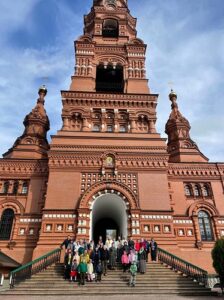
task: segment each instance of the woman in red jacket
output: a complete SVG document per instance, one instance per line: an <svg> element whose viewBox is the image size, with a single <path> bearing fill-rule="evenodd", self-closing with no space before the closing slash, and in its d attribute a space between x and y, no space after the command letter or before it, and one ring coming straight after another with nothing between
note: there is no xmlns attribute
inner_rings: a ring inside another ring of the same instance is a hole
<svg viewBox="0 0 224 300"><path fill-rule="evenodd" d="M141 247L140 246L140 240L136 240L135 247L135 251L138 252L139 252Z"/></svg>

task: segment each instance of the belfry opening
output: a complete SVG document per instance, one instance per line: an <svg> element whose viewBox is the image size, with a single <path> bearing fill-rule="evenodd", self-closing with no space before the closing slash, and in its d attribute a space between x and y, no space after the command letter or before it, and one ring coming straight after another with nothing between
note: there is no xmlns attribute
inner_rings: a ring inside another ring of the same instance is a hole
<svg viewBox="0 0 224 300"><path fill-rule="evenodd" d="M127 237L127 209L126 204L120 195L113 193L108 193L103 194L98 196L97 197L94 202L92 207L91 218L91 239L98 243L99 236L102 236L103 241L105 241L107 236L117 239L119 236L123 237Z"/></svg>
<svg viewBox="0 0 224 300"><path fill-rule="evenodd" d="M124 89L123 68L123 66L119 64L115 65L111 64L106 65L102 64L99 64L97 68L96 77L96 91L99 92L108 92L123 93Z"/></svg>

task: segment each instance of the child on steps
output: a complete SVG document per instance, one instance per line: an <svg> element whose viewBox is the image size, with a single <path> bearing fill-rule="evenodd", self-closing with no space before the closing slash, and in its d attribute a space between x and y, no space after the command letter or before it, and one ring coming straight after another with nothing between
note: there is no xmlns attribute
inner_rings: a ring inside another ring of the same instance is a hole
<svg viewBox="0 0 224 300"><path fill-rule="evenodd" d="M133 287L135 286L136 282L137 266L135 261L133 261L130 268L130 280L129 285Z"/></svg>

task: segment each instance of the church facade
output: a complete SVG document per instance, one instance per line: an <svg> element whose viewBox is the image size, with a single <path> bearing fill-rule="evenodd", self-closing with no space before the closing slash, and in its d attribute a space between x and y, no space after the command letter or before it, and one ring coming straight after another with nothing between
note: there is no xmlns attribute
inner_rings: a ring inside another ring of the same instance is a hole
<svg viewBox="0 0 224 300"><path fill-rule="evenodd" d="M84 17L84 32L75 43L75 70L69 90L62 91L62 128L53 136L50 145L46 137L50 125L44 106L47 91L44 86L39 89L39 95L36 106L24 119L25 130L0 161L0 251L22 265L23 264L58 247L63 239L68 235L74 235L76 239L96 240L99 235L137 239L155 237L160 247L212 272L211 250L216 240L224 235L224 163L211 163L201 152L190 136L190 123L179 111L176 94L172 90L169 96L171 103L171 112L165 127L169 143L156 131L156 111L158 95L151 93L146 76L145 63L146 44L136 35L136 19L131 16L126 0L95 0L89 14Z"/></svg>

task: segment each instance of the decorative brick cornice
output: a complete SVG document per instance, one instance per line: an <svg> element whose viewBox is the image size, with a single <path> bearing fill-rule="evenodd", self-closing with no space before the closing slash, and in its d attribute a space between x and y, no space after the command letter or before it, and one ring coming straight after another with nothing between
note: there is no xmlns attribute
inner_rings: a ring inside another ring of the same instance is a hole
<svg viewBox="0 0 224 300"><path fill-rule="evenodd" d="M61 91L63 106L69 105L78 106L84 106L88 105L102 108L103 107L118 107L116 108L122 107L129 108L133 107L137 108L144 107L151 108L155 108L157 101L158 95L156 94L113 94L103 93L83 92L65 91Z"/></svg>
<svg viewBox="0 0 224 300"><path fill-rule="evenodd" d="M5 176L9 177L14 174L25 175L37 174L46 175L48 174L48 160L34 160L36 161L28 160L29 161L21 160L16 160L0 159L0 176Z"/></svg>
<svg viewBox="0 0 224 300"><path fill-rule="evenodd" d="M173 177L173 176L184 177L188 177L189 179L189 176L196 177L201 177L205 178L210 177L220 177L220 173L218 169L216 164L210 163L196 164L198 163L192 164L183 164L179 163L175 164L176 163L172 164L169 163L168 176ZM222 173L223 171L224 173L224 167L223 169Z"/></svg>
<svg viewBox="0 0 224 300"><path fill-rule="evenodd" d="M101 152L97 153L94 153L94 155L90 155L89 153L77 154L67 153L69 154L51 153L49 163L49 167L60 167L69 168L78 166L81 167L101 167L102 163ZM159 155L144 156L144 155L136 157L135 155L131 156L123 156L125 155L116 157L116 163L117 167L136 167L134 168L143 167L153 168L157 167L162 168L167 168L168 164L168 160L167 156L157 156Z"/></svg>
<svg viewBox="0 0 224 300"><path fill-rule="evenodd" d="M49 156L50 156L55 152L52 152L56 150L59 151L81 151L79 152L88 151L106 151L110 150L115 151L129 152L133 153L133 151L135 151L140 152L138 151L149 153L155 153L155 151L157 155L158 152L164 154L164 152L167 156L166 147L160 146L145 147L137 146L115 146L111 145L109 146L99 145L101 146L95 145L67 145L53 144L51 145L51 149L49 152Z"/></svg>

